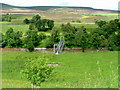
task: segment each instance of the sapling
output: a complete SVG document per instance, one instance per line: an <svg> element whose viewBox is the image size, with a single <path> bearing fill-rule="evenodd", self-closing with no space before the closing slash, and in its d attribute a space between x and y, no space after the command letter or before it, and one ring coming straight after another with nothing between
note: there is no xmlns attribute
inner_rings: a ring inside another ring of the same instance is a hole
<svg viewBox="0 0 120 90"><path fill-rule="evenodd" d="M29 60L25 63L25 67L22 71L22 72L27 79L27 80L31 82L32 85L36 87L40 87L41 85L41 83L45 82L51 75L53 72L54 66L49 66L48 64L49 58L45 56L40 56L40 57L32 59L27 59Z"/></svg>

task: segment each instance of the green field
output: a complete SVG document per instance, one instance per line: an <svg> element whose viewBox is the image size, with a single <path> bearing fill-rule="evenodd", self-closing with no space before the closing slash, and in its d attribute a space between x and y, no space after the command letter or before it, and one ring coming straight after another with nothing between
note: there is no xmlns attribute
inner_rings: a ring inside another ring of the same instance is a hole
<svg viewBox="0 0 120 90"><path fill-rule="evenodd" d="M68 52L64 53L64 52L58 55L54 55L53 53L49 53L31 52L2 52L2 87L5 88L31 88L32 86L30 82L28 82L21 72L23 68L25 63L28 59L29 58L33 58L44 55L44 54L50 56L48 57L54 56L54 58L49 62L54 62L60 64L60 66L56 66L55 69L56 74L55 72L46 82L42 83L41 89L42 88L118 88L118 52L116 51L110 51L98 52L94 51L96 52ZM69 9L65 8L67 9L53 9L45 11L31 11L31 13L21 12L10 12L14 19L13 18L11 22L5 22L7 21L1 22L0 20L0 28L2 28L1 32L5 34L8 29L12 27L15 32L18 31L22 31L24 35L26 33L25 32L29 30L29 24L22 23L25 18L31 19L34 16L38 14L44 19L46 19L45 18L56 21L54 23L54 28L52 29L57 29L60 33L61 35L62 31L60 26L69 22L74 26L79 29L81 26L84 26L88 32L91 32L98 29L95 28L99 27L95 24L95 19L98 20L103 20L108 21L116 18L118 14L114 13L108 13L102 14L92 12L88 10L81 9L76 12L77 11L73 9ZM47 35L51 35L51 30L49 30L45 32L43 31L38 32L40 33L44 33ZM74 22L71 21L77 21L75 20L80 20L81 22L80 23ZM38 48L46 46L41 44ZM1 14L5 14L7 13L3 13Z"/></svg>
<svg viewBox="0 0 120 90"><path fill-rule="evenodd" d="M23 21L26 18L30 19L35 15L39 14L42 18L53 19L55 22L54 28L60 30L61 23L62 24L64 24L69 22L74 26L78 28L82 27L80 26L85 26L85 29L86 27L88 31L94 30L97 26L96 24L95 26L95 19L98 20L103 20L108 21L113 19L116 18L112 16L116 16L117 18L117 14L96 14L94 15L90 14L86 15L76 14L78 15L70 14L51 14L46 11L45 10L43 14L43 12L37 13L12 13L11 14L14 19L12 19L12 22L0 22L0 24L2 24L2 30L0 32L5 33L10 27L14 29L16 31L22 31L24 34L28 29L29 31L29 25L24 24ZM73 23L72 20L79 20L82 22L80 23ZM1 29L1 26L0 27Z"/></svg>
<svg viewBox="0 0 120 90"><path fill-rule="evenodd" d="M107 51L105 52L88 52L84 53L80 52L70 53L61 53L63 54L56 55L52 61L53 63L53 61L60 64L60 66L56 66L55 70L56 74L55 74L47 81L42 84L41 88L117 88L118 86L118 67L117 69L118 63L118 52L114 51ZM33 53L27 52L3 52L2 55L3 58L2 63L2 86L4 88L30 88L32 87L30 83L26 80L20 72L24 65L24 63L28 58L32 58L40 56L41 56L45 53L35 52L31 52ZM51 53L47 53L45 54L49 56L54 55Z"/></svg>

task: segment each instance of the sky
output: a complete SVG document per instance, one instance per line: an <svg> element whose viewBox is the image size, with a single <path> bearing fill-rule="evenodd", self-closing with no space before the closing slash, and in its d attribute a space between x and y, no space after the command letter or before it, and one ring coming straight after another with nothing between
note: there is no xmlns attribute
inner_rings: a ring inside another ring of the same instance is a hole
<svg viewBox="0 0 120 90"><path fill-rule="evenodd" d="M90 7L98 9L105 9L118 10L118 3L120 0L0 0L0 3L11 4L9 5L20 6L77 6L86 7ZM120 5L119 6L120 8Z"/></svg>

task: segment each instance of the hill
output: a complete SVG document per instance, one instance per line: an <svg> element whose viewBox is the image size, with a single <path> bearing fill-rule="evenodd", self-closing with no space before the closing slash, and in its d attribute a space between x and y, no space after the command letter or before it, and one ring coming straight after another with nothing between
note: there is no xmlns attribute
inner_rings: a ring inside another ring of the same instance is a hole
<svg viewBox="0 0 120 90"><path fill-rule="evenodd" d="M87 10L92 11L90 10L95 11L100 11L107 12L116 13L119 11L115 10L109 10L101 9L97 9L90 7L79 7L65 6L36 6L26 7L14 6L2 3L0 3L0 7L1 5L3 10L6 9L18 8L22 8L36 10L40 10L44 11L52 9L65 8L75 9L78 10L78 9Z"/></svg>
<svg viewBox="0 0 120 90"><path fill-rule="evenodd" d="M19 14L21 16L31 16L29 17L36 15L34 14L39 14L44 18L52 19L58 22L69 22L73 21L80 20L84 23L92 23L94 22L94 18L95 19L110 20L118 17L118 11L112 10L111 10L95 9L91 7L72 7L68 6L70 7L66 6L36 6L26 7L14 6L2 3L0 3L0 6L2 6L1 11L3 12L0 12L1 13L3 14L6 13Z"/></svg>

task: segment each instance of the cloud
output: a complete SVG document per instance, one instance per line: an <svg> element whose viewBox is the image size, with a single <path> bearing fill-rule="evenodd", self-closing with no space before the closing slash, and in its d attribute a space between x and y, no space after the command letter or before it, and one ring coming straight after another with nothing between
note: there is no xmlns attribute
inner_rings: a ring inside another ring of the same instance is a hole
<svg viewBox="0 0 120 90"><path fill-rule="evenodd" d="M1 0L0 2L3 3L9 4L17 6L79 6L90 7L102 9L117 9L118 8L118 4L119 0Z"/></svg>

